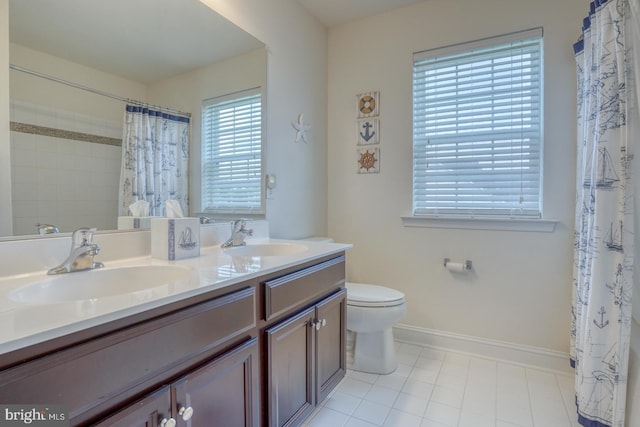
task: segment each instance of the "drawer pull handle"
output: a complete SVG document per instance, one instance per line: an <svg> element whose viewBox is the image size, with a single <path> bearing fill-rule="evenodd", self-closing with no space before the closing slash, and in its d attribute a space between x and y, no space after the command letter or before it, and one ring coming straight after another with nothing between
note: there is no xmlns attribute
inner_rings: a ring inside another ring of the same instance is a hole
<svg viewBox="0 0 640 427"><path fill-rule="evenodd" d="M178 414L182 416L182 418L184 421L188 421L193 415L194 410L192 409L194 408L190 407L184 408L186 407L181 407L179 410Z"/></svg>
<svg viewBox="0 0 640 427"><path fill-rule="evenodd" d="M160 427L174 427L176 426L176 422L174 418L168 418L170 419L164 418L163 418L160 423Z"/></svg>

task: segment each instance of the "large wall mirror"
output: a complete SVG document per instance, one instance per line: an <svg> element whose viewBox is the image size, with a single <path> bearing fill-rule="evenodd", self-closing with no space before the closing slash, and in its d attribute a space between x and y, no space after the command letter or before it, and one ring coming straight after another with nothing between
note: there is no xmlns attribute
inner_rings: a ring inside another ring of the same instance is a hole
<svg viewBox="0 0 640 427"><path fill-rule="evenodd" d="M38 234L36 224L54 224L63 233L85 225L107 230L116 228L125 102L95 92L100 92L191 113L190 154L190 194L197 199L200 171L200 114L203 100L259 86L265 94L267 52L263 44L216 13L198 0L117 0L101 1L71 0L10 0L10 62L14 67L10 70L11 169L12 173L13 237ZM49 76L95 91L88 91L41 76Z"/></svg>

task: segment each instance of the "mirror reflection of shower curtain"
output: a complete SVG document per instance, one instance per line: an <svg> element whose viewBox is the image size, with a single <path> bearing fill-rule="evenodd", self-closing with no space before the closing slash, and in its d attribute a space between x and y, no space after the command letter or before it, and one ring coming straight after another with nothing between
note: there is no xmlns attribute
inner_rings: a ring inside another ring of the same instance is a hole
<svg viewBox="0 0 640 427"><path fill-rule="evenodd" d="M128 206L139 200L149 201L149 216L165 216L165 200L178 200L185 214L189 213L188 197L189 118L165 113L140 106L127 105L125 110L122 149L122 161L119 196L119 215L123 216L130 215Z"/></svg>

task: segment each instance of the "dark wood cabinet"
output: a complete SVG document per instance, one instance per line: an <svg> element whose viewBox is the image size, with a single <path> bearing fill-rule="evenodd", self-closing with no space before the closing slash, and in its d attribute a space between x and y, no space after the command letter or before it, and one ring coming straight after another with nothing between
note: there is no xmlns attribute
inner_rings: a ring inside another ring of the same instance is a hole
<svg viewBox="0 0 640 427"><path fill-rule="evenodd" d="M295 265L165 306L32 346L0 357L0 402L8 404L30 404L43 402L65 406L71 426L126 427L222 427L298 426L345 375L346 292L344 288L345 258L343 253Z"/></svg>
<svg viewBox="0 0 640 427"><path fill-rule="evenodd" d="M147 392L152 391L239 343L249 339L256 325L255 306L256 295L255 288L249 287L158 318L153 319L83 343L56 351L39 358L0 371L0 402L27 404L35 402L55 403L66 407L71 425L88 425L112 413L114 408L120 407Z"/></svg>
<svg viewBox="0 0 640 427"><path fill-rule="evenodd" d="M345 364L346 289L341 290L294 316L266 330L268 375L267 398L269 414L269 426L275 427L299 425L326 396L345 375Z"/></svg>

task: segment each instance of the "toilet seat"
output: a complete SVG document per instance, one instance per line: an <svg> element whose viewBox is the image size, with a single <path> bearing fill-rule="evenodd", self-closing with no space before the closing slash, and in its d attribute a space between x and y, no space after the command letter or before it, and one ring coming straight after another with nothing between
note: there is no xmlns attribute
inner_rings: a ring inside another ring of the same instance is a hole
<svg viewBox="0 0 640 427"><path fill-rule="evenodd" d="M405 295L400 291L382 286L347 282L346 284L347 292L347 305L361 307L387 307L398 306L404 304L404 299Z"/></svg>

